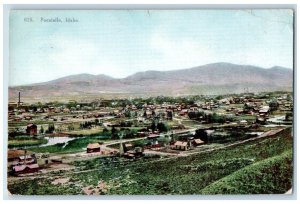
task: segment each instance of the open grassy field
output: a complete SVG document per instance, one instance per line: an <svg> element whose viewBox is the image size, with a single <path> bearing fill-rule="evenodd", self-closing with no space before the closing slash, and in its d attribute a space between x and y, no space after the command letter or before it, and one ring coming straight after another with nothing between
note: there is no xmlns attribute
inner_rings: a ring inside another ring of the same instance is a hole
<svg viewBox="0 0 300 204"><path fill-rule="evenodd" d="M9 139L8 142L8 148L21 147L32 146L44 144L48 142L48 140L44 138L40 138L24 137L26 138L14 139Z"/></svg>
<svg viewBox="0 0 300 204"><path fill-rule="evenodd" d="M91 171L79 172L69 172L53 174L46 179L38 178L21 182L8 184L8 189L14 194L34 195L69 194L83 194L82 189L86 187L98 190L100 194L160 195L173 194L177 195L186 194L217 194L221 193L230 194L273 193L283 193L292 187L292 152L293 139L289 136L275 136L277 137L262 138L252 141L223 149L195 154L183 157L163 158L155 160L140 159L128 163L120 162L103 162L101 158L73 163L79 169L88 169ZM51 183L55 176L70 178L68 183L61 185L53 185ZM100 181L101 187L98 186Z"/></svg>
<svg viewBox="0 0 300 204"><path fill-rule="evenodd" d="M103 142L103 139L101 139L93 137L88 137L84 138L80 138L69 141L66 145L64 143L60 143L53 145L46 146L40 147L36 147L28 148L28 150L39 153L46 153L44 152L53 153L63 154L68 153L74 153L84 151L89 143L94 143Z"/></svg>
<svg viewBox="0 0 300 204"><path fill-rule="evenodd" d="M99 135L103 135L103 128L98 128L94 129L85 129L73 131L65 132L68 134L72 136L90 136Z"/></svg>

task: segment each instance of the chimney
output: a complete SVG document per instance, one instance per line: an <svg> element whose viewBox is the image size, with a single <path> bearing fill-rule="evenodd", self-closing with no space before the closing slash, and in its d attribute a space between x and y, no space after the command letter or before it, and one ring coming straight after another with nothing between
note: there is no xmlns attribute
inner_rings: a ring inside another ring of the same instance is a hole
<svg viewBox="0 0 300 204"><path fill-rule="evenodd" d="M19 100L18 102L20 105L21 101L20 96L21 98L21 93L19 91Z"/></svg>

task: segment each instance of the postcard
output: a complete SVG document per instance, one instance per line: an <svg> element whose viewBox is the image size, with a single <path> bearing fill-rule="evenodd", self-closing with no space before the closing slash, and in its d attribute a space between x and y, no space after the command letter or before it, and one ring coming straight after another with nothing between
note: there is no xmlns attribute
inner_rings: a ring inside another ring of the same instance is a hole
<svg viewBox="0 0 300 204"><path fill-rule="evenodd" d="M119 10L11 10L9 16L9 60L7 168L7 188L11 196L22 195L80 195L84 196L121 195L232 195L271 194L291 194L293 190L293 114L294 98L293 85L294 55L294 9L156 9L144 10Z"/></svg>

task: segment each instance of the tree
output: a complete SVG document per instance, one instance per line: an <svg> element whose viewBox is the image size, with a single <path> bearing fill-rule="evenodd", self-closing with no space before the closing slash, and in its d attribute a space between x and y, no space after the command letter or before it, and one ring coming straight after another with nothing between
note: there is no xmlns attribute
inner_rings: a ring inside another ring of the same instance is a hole
<svg viewBox="0 0 300 204"><path fill-rule="evenodd" d="M208 135L206 131L207 130L201 129L197 129L195 133L195 137L198 138L199 138L203 141L206 142L208 142L208 138L209 140Z"/></svg>
<svg viewBox="0 0 300 204"><path fill-rule="evenodd" d="M72 125L68 125L68 130L70 131L75 129L73 125L71 124Z"/></svg>
<svg viewBox="0 0 300 204"><path fill-rule="evenodd" d="M40 102L38 102L37 105L37 107L42 108L43 104Z"/></svg>
<svg viewBox="0 0 300 204"><path fill-rule="evenodd" d="M111 133L113 139L117 139L118 138L117 135L117 129L114 127L116 126L112 126Z"/></svg>
<svg viewBox="0 0 300 204"><path fill-rule="evenodd" d="M104 128L102 132L104 133L108 133L110 131L106 128Z"/></svg>
<svg viewBox="0 0 300 204"><path fill-rule="evenodd" d="M200 114L198 113L200 112L196 112L192 111L190 112L188 112L188 117L193 120L199 119Z"/></svg>
<svg viewBox="0 0 300 204"><path fill-rule="evenodd" d="M173 119L173 115L172 111L168 111L167 113L167 117L170 121L171 120Z"/></svg>
<svg viewBox="0 0 300 204"><path fill-rule="evenodd" d="M46 133L50 133L50 134L54 132L55 128L54 124L49 124L48 129L46 132Z"/></svg>
<svg viewBox="0 0 300 204"><path fill-rule="evenodd" d="M44 129L42 125L41 127L40 132L42 135L44 133Z"/></svg>
<svg viewBox="0 0 300 204"><path fill-rule="evenodd" d="M73 107L76 107L77 106L77 102L75 101L71 101L67 104L67 108L71 109L69 108Z"/></svg>
<svg viewBox="0 0 300 204"><path fill-rule="evenodd" d="M156 130L156 124L154 120L153 119L151 125L150 130L151 128L153 132L154 131Z"/></svg>
<svg viewBox="0 0 300 204"><path fill-rule="evenodd" d="M124 114L125 117L131 118L131 111L130 110L126 110Z"/></svg>
<svg viewBox="0 0 300 204"><path fill-rule="evenodd" d="M153 109L152 111L152 116L155 117L156 115L155 111Z"/></svg>
<svg viewBox="0 0 300 204"><path fill-rule="evenodd" d="M157 125L157 129L161 132L166 132L170 129L166 123L158 123Z"/></svg>
<svg viewBox="0 0 300 204"><path fill-rule="evenodd" d="M291 119L293 116L292 112L287 112L285 116L285 120L288 121L289 120L293 120Z"/></svg>
<svg viewBox="0 0 300 204"><path fill-rule="evenodd" d="M270 111L276 111L277 110L279 105L277 101L272 101L269 103Z"/></svg>
<svg viewBox="0 0 300 204"><path fill-rule="evenodd" d="M158 140L159 143L164 146L164 145L168 145L170 143L171 139L169 136L164 136L166 137L159 137Z"/></svg>
<svg viewBox="0 0 300 204"><path fill-rule="evenodd" d="M132 142L133 147L144 147L145 145L145 141L143 140L137 140Z"/></svg>

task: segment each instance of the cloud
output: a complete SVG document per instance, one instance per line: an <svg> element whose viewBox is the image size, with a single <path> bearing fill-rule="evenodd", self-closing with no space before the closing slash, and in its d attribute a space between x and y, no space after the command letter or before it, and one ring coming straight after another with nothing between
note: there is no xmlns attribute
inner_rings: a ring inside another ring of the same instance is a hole
<svg viewBox="0 0 300 204"><path fill-rule="evenodd" d="M209 46L205 44L195 40L186 38L178 40L175 40L169 37L163 35L162 32L155 32L151 39L151 48L160 53L161 54L160 65L159 67L166 69L176 69L189 68L195 66L197 66L211 62L213 56Z"/></svg>

